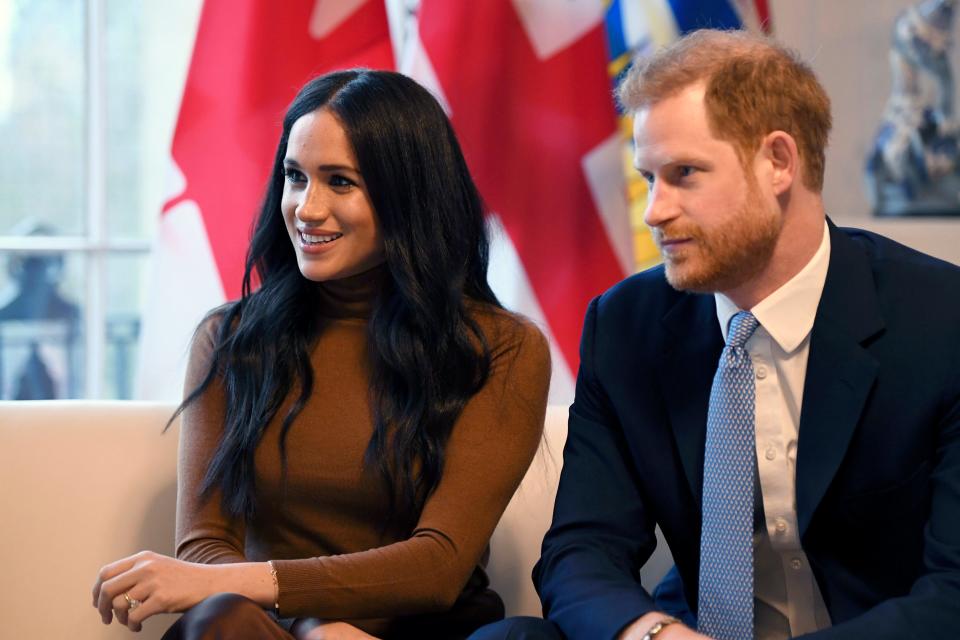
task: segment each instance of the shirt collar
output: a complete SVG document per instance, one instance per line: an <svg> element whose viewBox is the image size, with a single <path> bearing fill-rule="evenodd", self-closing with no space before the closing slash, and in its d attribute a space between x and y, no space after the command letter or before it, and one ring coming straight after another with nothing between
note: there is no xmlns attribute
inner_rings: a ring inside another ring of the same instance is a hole
<svg viewBox="0 0 960 640"><path fill-rule="evenodd" d="M829 228L825 221L823 236L819 247L809 262L791 279L756 305L750 310L762 326L786 353L791 353L802 343L812 329L816 312L823 289L829 264L830 250ZM715 293L717 316L725 342L730 320L740 310L734 302L721 293Z"/></svg>

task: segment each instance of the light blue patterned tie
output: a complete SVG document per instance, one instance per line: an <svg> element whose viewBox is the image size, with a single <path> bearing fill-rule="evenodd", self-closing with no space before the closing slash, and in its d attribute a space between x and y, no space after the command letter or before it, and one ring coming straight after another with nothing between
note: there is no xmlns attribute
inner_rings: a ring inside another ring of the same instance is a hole
<svg viewBox="0 0 960 640"><path fill-rule="evenodd" d="M698 611L698 631L718 640L751 640L753 636L753 550L755 439L755 387L753 365L744 345L760 323L751 313L742 310L731 319L726 345L721 354L710 395L704 463L702 521Z"/></svg>

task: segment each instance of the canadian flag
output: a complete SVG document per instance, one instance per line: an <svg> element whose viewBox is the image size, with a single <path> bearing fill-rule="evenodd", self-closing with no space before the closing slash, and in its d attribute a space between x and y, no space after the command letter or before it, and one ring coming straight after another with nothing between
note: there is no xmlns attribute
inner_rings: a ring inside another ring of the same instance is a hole
<svg viewBox="0 0 960 640"><path fill-rule="evenodd" d="M590 299L633 271L632 242L622 164L622 146L607 68L603 0L486 0L479 2L421 1L418 30L406 51L400 68L434 91L448 111L481 194L494 213L490 224L494 229L490 279L494 289L506 306L532 317L551 338L554 370L550 402L572 400L582 319Z"/></svg>
<svg viewBox="0 0 960 640"><path fill-rule="evenodd" d="M393 69L395 65L384 0L205 0L172 147L172 180L155 239L150 284L147 290L136 388L138 398L168 401L180 397L186 353L191 334L206 311L228 299L238 298L251 228L266 185L286 107L303 84L312 77L329 70L359 66Z"/></svg>

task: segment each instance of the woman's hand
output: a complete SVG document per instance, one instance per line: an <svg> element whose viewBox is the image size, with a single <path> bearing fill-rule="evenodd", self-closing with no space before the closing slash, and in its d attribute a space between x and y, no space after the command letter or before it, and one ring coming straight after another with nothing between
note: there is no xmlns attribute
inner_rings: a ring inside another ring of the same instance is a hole
<svg viewBox="0 0 960 640"><path fill-rule="evenodd" d="M115 613L117 621L135 631L140 631L142 621L155 614L165 612L182 612L198 603L208 596L223 590L216 584L220 576L217 566L189 563L149 551L144 551L101 567L93 589L93 606L98 609L104 624L110 624Z"/></svg>
<svg viewBox="0 0 960 640"><path fill-rule="evenodd" d="M297 640L377 640L376 638L347 623L339 621L327 622L313 618L299 619L291 630Z"/></svg>

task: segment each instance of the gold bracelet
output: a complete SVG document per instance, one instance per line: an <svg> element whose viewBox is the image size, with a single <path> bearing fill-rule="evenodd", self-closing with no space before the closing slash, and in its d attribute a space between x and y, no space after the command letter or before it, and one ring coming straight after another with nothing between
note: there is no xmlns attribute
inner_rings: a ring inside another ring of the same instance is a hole
<svg viewBox="0 0 960 640"><path fill-rule="evenodd" d="M658 621L645 633L641 640L652 640L667 626L671 624L681 622L678 619L670 616L666 616Z"/></svg>
<svg viewBox="0 0 960 640"><path fill-rule="evenodd" d="M272 560L268 560L267 563L270 568L270 573L274 587L274 611L279 618L279 584L277 571Z"/></svg>

